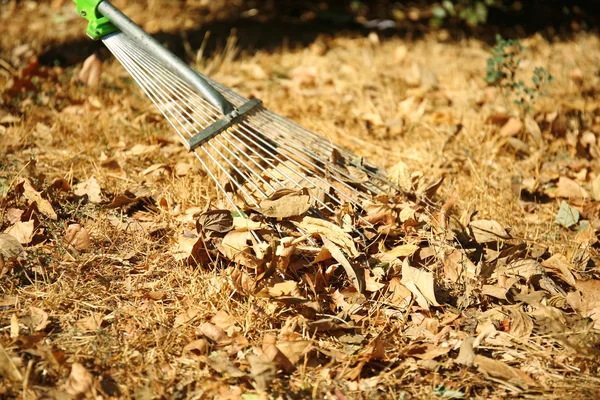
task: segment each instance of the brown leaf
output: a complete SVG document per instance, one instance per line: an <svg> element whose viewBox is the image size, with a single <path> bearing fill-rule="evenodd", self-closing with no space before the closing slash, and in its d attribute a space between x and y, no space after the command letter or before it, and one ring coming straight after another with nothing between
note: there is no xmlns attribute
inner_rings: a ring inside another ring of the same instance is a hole
<svg viewBox="0 0 600 400"><path fill-rule="evenodd" d="M70 224L67 228L65 232L65 240L71 245L78 250L83 251L88 250L91 245L89 232L85 228L78 224Z"/></svg>
<svg viewBox="0 0 600 400"><path fill-rule="evenodd" d="M5 349L0 342L0 376L14 382L20 382L23 380L23 376L19 368L21 365L21 358L14 356Z"/></svg>
<svg viewBox="0 0 600 400"><path fill-rule="evenodd" d="M291 221L304 232L308 234L318 234L321 236L326 236L329 240L342 248L350 257L355 258L360 255L351 236L340 227L328 221L316 218L306 216L299 222Z"/></svg>
<svg viewBox="0 0 600 400"><path fill-rule="evenodd" d="M296 340L294 341L282 341L276 344L277 348L282 352L291 363L293 365L299 362L301 358L309 352L311 347L312 341L308 340Z"/></svg>
<svg viewBox="0 0 600 400"><path fill-rule="evenodd" d="M409 193L412 189L412 182L411 173L407 165L403 161L399 161L396 165L389 169L387 174L387 178L393 183L400 187L404 191Z"/></svg>
<svg viewBox="0 0 600 400"><path fill-rule="evenodd" d="M201 214L196 221L196 228L198 233L203 232L207 234L208 232L227 233L233 229L234 219L230 211L226 210L211 210Z"/></svg>
<svg viewBox="0 0 600 400"><path fill-rule="evenodd" d="M35 331L41 331L45 329L50 323L49 317L47 313L43 310L37 307L31 306L30 308L31 314L31 318L32 326Z"/></svg>
<svg viewBox="0 0 600 400"><path fill-rule="evenodd" d="M600 201L600 174L598 174L593 180L591 184L592 192L592 196L595 201Z"/></svg>
<svg viewBox="0 0 600 400"><path fill-rule="evenodd" d="M434 283L433 274L425 270L412 267L408 264L408 259L404 259L402 266L402 276L401 283L409 289L415 297L418 304L423 308L429 310L429 304L436 306L439 306L436 299L434 289Z"/></svg>
<svg viewBox="0 0 600 400"><path fill-rule="evenodd" d="M457 249L451 249L445 253L443 258L444 276L453 282L457 282L459 277L473 278L477 276L477 266L461 251Z"/></svg>
<svg viewBox="0 0 600 400"><path fill-rule="evenodd" d="M24 212L25 211L20 209L14 208L9 208L6 212L5 217L8 221L10 224L14 224L17 222L21 221L21 218Z"/></svg>
<svg viewBox="0 0 600 400"><path fill-rule="evenodd" d="M436 345L431 343L424 343L422 344L413 344L408 346L403 350L404 354L424 360L432 360L440 356L448 353L452 349L449 347L444 347L440 345Z"/></svg>
<svg viewBox="0 0 600 400"><path fill-rule="evenodd" d="M513 117L508 120L501 128L499 133L501 137L509 137L514 136L520 133L523 128L523 124L521 120Z"/></svg>
<svg viewBox="0 0 600 400"><path fill-rule="evenodd" d="M223 310L219 310L210 320L210 322L218 327L224 331L227 331L236 324L236 321L230 314Z"/></svg>
<svg viewBox="0 0 600 400"><path fill-rule="evenodd" d="M64 389L68 394L75 396L82 395L86 395L91 393L93 386L93 376L82 364L78 363L73 363L70 375L65 384Z"/></svg>
<svg viewBox="0 0 600 400"><path fill-rule="evenodd" d="M470 222L469 226L473 235L473 236L478 243L484 243L495 242L501 240L508 240L512 238L508 233L497 221L493 220L477 220Z"/></svg>
<svg viewBox="0 0 600 400"><path fill-rule="evenodd" d="M590 317L595 323L594 325L595 329L600 329L600 280L583 280L577 282L576 286L577 292L572 292L567 295L567 300L570 305L582 315L585 317Z"/></svg>
<svg viewBox="0 0 600 400"><path fill-rule="evenodd" d="M333 258L341 264L344 268L353 285L359 293L362 293L365 287L364 267L360 266L355 263L350 263L339 247L330 240L325 235L321 235L322 240L325 248L329 251Z"/></svg>
<svg viewBox="0 0 600 400"><path fill-rule="evenodd" d="M530 387L538 386L536 382L526 373L518 369L509 366L502 362L480 355L476 355L473 360L479 371L480 371L486 375L509 383L524 389Z"/></svg>
<svg viewBox="0 0 600 400"><path fill-rule="evenodd" d="M590 197L587 191L578 184L578 183L571 179L563 176L561 176L558 181L556 190L553 194L557 197L571 199L589 199Z"/></svg>
<svg viewBox="0 0 600 400"><path fill-rule="evenodd" d="M187 310L182 312L178 314L175 318L173 327L176 328L185 324L186 324L192 320L199 314L199 310L195 309L189 309Z"/></svg>
<svg viewBox="0 0 600 400"><path fill-rule="evenodd" d="M264 260L258 258L256 255L252 253L252 236L250 231L230 231L217 246L218 250L228 259L247 267L255 269L261 265L262 265Z"/></svg>
<svg viewBox="0 0 600 400"><path fill-rule="evenodd" d="M564 281L573 287L576 287L576 280L573 274L570 269L570 264L565 256L561 254L555 254L548 259L543 261L541 264L546 270L549 270L561 277Z"/></svg>
<svg viewBox="0 0 600 400"><path fill-rule="evenodd" d="M18 185L21 186L22 184L23 196L32 203L36 203L40 212L41 213L52 220L57 220L57 215L52 206L50 202L42 197L40 193L36 191L28 180L24 180Z"/></svg>
<svg viewBox="0 0 600 400"><path fill-rule="evenodd" d="M23 257L25 254L24 249L18 239L11 235L7 233L0 233L0 256L6 261L7 261Z"/></svg>
<svg viewBox="0 0 600 400"><path fill-rule="evenodd" d="M95 313L91 315L78 320L75 324L76 327L84 331L95 331L101 328L104 316L102 313Z"/></svg>
<svg viewBox="0 0 600 400"><path fill-rule="evenodd" d="M277 283L268 289L269 295L273 297L289 296L298 297L302 297L300 292L296 281L289 280L283 282Z"/></svg>
<svg viewBox="0 0 600 400"><path fill-rule="evenodd" d="M182 356L190 355L193 360L199 356L208 354L210 349L210 345L208 341L204 338L200 338L189 343L183 347Z"/></svg>
<svg viewBox="0 0 600 400"><path fill-rule="evenodd" d="M476 338L472 337L468 337L464 339L464 340L460 348L459 353L455 361L457 363L461 365L469 366L469 367L473 365L476 356L473 348L473 344Z"/></svg>
<svg viewBox="0 0 600 400"><path fill-rule="evenodd" d="M382 261L390 261L396 259L400 257L409 257L413 255L419 248L419 246L412 244L405 244L398 246L387 252L383 253L380 257Z"/></svg>
<svg viewBox="0 0 600 400"><path fill-rule="evenodd" d="M251 376L254 380L256 389L262 391L266 391L270 384L276 377L277 369L273 362L265 361L259 357L253 354L250 354L245 357L250 365Z"/></svg>
<svg viewBox="0 0 600 400"><path fill-rule="evenodd" d="M206 322L200 325L195 331L197 335L202 335L216 343L220 343L229 339L226 333L222 329L211 323Z"/></svg>
<svg viewBox="0 0 600 400"><path fill-rule="evenodd" d="M74 189L74 193L79 196L87 195L90 202L96 204L102 202L101 191L100 187L96 179L93 176L87 180L76 185L75 185Z"/></svg>
<svg viewBox="0 0 600 400"><path fill-rule="evenodd" d="M528 116L525 117L525 129L527 132L536 143L541 144L543 143L543 139L541 130L538 124L532 117L528 115Z"/></svg>
<svg viewBox="0 0 600 400"><path fill-rule="evenodd" d="M26 244L30 243L33 237L34 227L34 220L29 221L25 222L18 221L4 232L10 235L17 239L21 244Z"/></svg>
<svg viewBox="0 0 600 400"><path fill-rule="evenodd" d="M89 87L97 87L100 82L101 75L102 71L102 63L99 57L94 53L85 60L83 64L82 68L78 76L78 80L84 84Z"/></svg>
<svg viewBox="0 0 600 400"><path fill-rule="evenodd" d="M533 322L532 318L521 310L517 308L511 307L509 310L509 319L510 323L508 332L513 336L526 339L529 338L533 330Z"/></svg>
<svg viewBox="0 0 600 400"><path fill-rule="evenodd" d="M400 278L394 276L390 281L388 285L388 297L390 302L400 308L405 309L409 306L412 298L412 292L402 284Z"/></svg>
<svg viewBox="0 0 600 400"><path fill-rule="evenodd" d="M276 191L270 196L260 202L260 213L267 217L278 218L287 218L301 215L310 209L311 205L311 198L307 189L293 190L284 188Z"/></svg>

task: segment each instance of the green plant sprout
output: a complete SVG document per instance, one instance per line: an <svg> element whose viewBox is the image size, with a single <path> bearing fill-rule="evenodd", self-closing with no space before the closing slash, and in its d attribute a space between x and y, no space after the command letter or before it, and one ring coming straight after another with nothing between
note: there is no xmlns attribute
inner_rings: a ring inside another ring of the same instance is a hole
<svg viewBox="0 0 600 400"><path fill-rule="evenodd" d="M540 67L535 68L531 81L531 85L527 85L523 80L517 79L517 73L522 60L520 57L524 49L519 40L508 39L507 41L497 34L496 41L496 45L491 50L492 57L487 60L487 68L485 80L489 84L501 90L506 101L512 99L514 104L518 106L522 118L528 113L532 112L536 99L541 95L545 95L547 86L553 83L554 78L547 69Z"/></svg>

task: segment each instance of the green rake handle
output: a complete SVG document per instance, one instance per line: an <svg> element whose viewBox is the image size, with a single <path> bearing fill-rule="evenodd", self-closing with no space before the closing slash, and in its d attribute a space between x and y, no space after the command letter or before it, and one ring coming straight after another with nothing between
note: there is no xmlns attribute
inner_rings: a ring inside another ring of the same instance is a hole
<svg viewBox="0 0 600 400"><path fill-rule="evenodd" d="M100 39L109 34L120 31L150 54L156 57L214 106L219 109L227 119L236 117L237 113L233 105L219 92L194 70L188 66L132 21L119 10L106 0L73 0L76 4L80 15L89 21L86 33L94 40Z"/></svg>

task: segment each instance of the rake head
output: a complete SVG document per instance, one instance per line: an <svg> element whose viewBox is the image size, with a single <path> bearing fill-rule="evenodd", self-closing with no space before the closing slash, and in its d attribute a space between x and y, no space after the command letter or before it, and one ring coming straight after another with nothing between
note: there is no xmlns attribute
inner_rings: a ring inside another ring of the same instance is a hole
<svg viewBox="0 0 600 400"><path fill-rule="evenodd" d="M346 149L332 143L326 138L308 130L291 121L268 110L256 99L250 100L198 73L185 65L124 16L107 1L98 3L98 10L118 26L118 31L100 37L108 48L121 63L169 122L185 144L195 155L233 210L239 212L244 208L260 208L263 201L277 195L282 190L302 190L309 194L312 213L333 213L336 207L347 203L358 205L376 195L387 194L399 189L387 180L383 171Z"/></svg>

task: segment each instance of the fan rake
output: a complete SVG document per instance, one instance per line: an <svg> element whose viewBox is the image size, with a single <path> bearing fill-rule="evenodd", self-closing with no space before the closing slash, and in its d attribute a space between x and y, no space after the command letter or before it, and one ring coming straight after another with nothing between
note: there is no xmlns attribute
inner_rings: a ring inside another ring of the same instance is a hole
<svg viewBox="0 0 600 400"><path fill-rule="evenodd" d="M169 122L190 152L194 154L223 196L238 215L244 215L242 209L260 209L260 203L282 189L305 190L310 193L313 214L334 213L335 208L347 203L357 206L374 196L400 190L388 180L382 170L346 149L265 108L259 99L248 99L192 69L167 50L106 0L74 0L81 15L89 21L87 33L91 38L102 40Z"/></svg>

